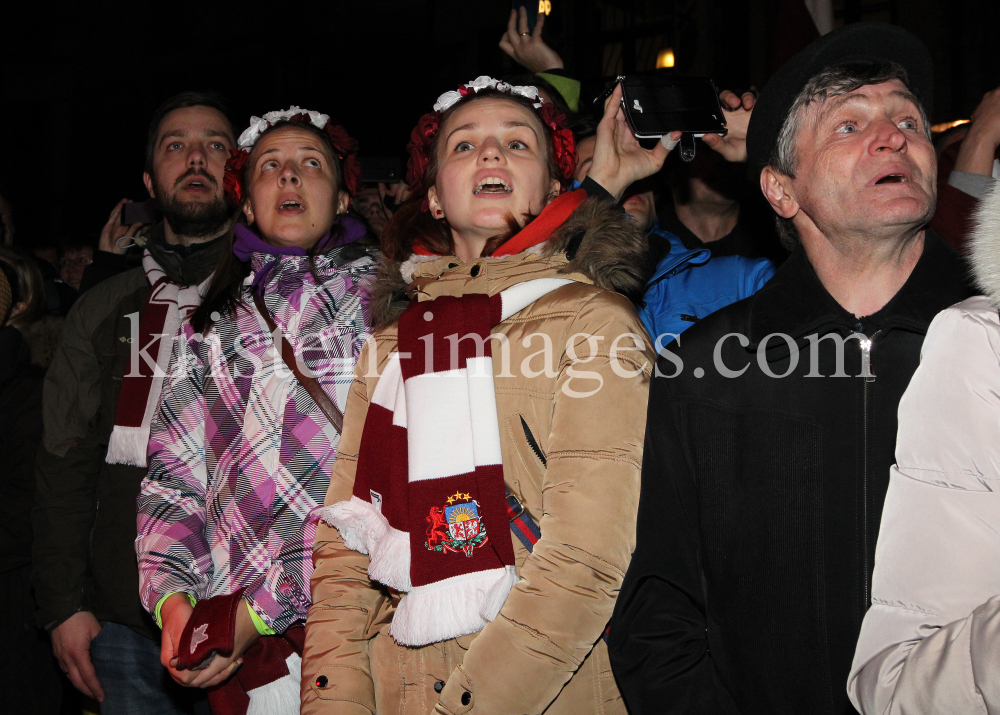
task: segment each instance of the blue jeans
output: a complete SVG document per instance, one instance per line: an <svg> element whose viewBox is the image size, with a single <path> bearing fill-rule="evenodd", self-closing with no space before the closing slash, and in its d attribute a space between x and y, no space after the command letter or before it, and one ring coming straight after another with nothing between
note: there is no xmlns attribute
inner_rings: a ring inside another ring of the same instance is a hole
<svg viewBox="0 0 1000 715"><path fill-rule="evenodd" d="M110 622L101 622L102 630L91 643L90 656L105 694L105 699L101 706L101 715L207 715L209 711L205 691L183 687L174 682L160 662L160 645L138 634L126 626Z"/></svg>

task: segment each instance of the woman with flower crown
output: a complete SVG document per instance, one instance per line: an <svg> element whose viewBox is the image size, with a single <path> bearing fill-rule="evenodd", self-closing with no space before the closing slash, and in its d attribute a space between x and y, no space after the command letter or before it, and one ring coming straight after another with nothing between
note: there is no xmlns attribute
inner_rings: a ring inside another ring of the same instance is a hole
<svg viewBox="0 0 1000 715"><path fill-rule="evenodd" d="M408 181L413 195L397 212L382 235L383 258L372 298L373 339L363 349L348 400L344 432L315 540L312 594L303 660L303 714L340 713L625 713L602 638L634 546L647 391L654 355L631 301L640 298L649 273L645 238L615 203L628 185L660 168L668 148L641 149L624 122L617 89L605 111L591 173L578 191L563 191L575 167L574 143L563 118L530 87L514 87L484 76L440 98L411 134Z"/></svg>
<svg viewBox="0 0 1000 715"><path fill-rule="evenodd" d="M153 422L148 450L149 473L138 497L138 552L141 601L163 628L161 660L173 678L184 685L208 688L213 713L298 713L299 667L312 564L314 525L308 517L327 491L353 366L366 336L367 308L363 293L376 268L362 222L348 214L349 202L361 183L355 142L324 114L294 108L253 118L226 167L225 186L229 200L243 212L231 235L231 248L217 266L202 303L176 340L158 417Z"/></svg>

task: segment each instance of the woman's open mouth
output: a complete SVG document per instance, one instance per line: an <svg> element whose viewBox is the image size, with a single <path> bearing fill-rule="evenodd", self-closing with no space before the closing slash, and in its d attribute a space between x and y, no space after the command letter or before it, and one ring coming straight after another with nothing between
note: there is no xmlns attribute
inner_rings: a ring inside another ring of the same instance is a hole
<svg viewBox="0 0 1000 715"><path fill-rule="evenodd" d="M293 214L302 212L306 209L300 202L293 200L286 200L278 206L279 213L286 214Z"/></svg>
<svg viewBox="0 0 1000 715"><path fill-rule="evenodd" d="M513 191L506 182L498 177L485 177L479 184L474 191L475 196L482 193L491 194L508 194Z"/></svg>

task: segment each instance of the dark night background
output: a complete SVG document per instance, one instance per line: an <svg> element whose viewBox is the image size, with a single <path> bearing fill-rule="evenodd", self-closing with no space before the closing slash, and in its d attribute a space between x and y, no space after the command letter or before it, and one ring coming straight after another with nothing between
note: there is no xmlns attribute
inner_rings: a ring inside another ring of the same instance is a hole
<svg viewBox="0 0 1000 715"><path fill-rule="evenodd" d="M22 1L5 3L0 15L1 138L0 190L13 204L17 244L96 239L112 207L123 196L138 200L146 198L141 180L145 135L150 114L163 99L182 89L213 88L228 97L238 134L251 116L294 104L332 114L360 141L363 156L403 155L410 129L440 93L482 74L504 76L521 71L497 46L511 7L510 0L348 0L222 3L212 2L55 3ZM659 48L674 47L678 72L713 76L718 86L739 89L764 85L774 53L776 29L787 0L552 0L545 38L564 58L568 71L585 82L582 99L586 103L615 73L652 69ZM984 92L1000 85L1000 1L988 0L834 0L835 24L874 19L895 22L923 38L936 61L935 123L969 116Z"/></svg>

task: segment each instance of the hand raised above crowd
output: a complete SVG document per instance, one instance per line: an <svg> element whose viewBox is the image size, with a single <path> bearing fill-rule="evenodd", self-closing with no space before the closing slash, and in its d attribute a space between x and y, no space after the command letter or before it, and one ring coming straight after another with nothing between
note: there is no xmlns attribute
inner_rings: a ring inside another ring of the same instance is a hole
<svg viewBox="0 0 1000 715"><path fill-rule="evenodd" d="M745 162L747 157L746 140L749 123L756 97L752 92L747 92L740 96L725 89L720 95L720 99L725 115L728 131L726 135L708 134L704 135L703 142L731 162Z"/></svg>
<svg viewBox="0 0 1000 715"><path fill-rule="evenodd" d="M972 120L957 157L954 170L984 175L992 176L994 156L1000 142L1000 87L986 93L972 115Z"/></svg>
<svg viewBox="0 0 1000 715"><path fill-rule="evenodd" d="M655 173L661 168L670 150L663 142L668 138L664 137L653 149L646 150L640 145L626 119L621 107L622 87L618 84L606 102L603 116L597 130L597 138L591 167L588 176L599 184L613 196L617 202L631 184ZM674 132L669 135L669 139L676 141L680 136L680 132Z"/></svg>
<svg viewBox="0 0 1000 715"><path fill-rule="evenodd" d="M126 253L128 246L119 246L119 240L124 237L135 237L143 226L140 222L129 226L121 225L121 216L124 205L132 201L124 198L116 204L100 234L98 250L115 253L120 255Z"/></svg>
<svg viewBox="0 0 1000 715"><path fill-rule="evenodd" d="M553 69L560 69L564 67L561 57L541 39L546 15L539 13L533 33L529 33L526 10L522 5L519 18L517 9L511 11L507 30L499 42L501 49L519 64L532 72L542 72Z"/></svg>
<svg viewBox="0 0 1000 715"><path fill-rule="evenodd" d="M384 202L386 196L391 197L396 206L403 203L412 195L409 186L405 181L401 181L390 185L383 184L379 184L379 192Z"/></svg>

